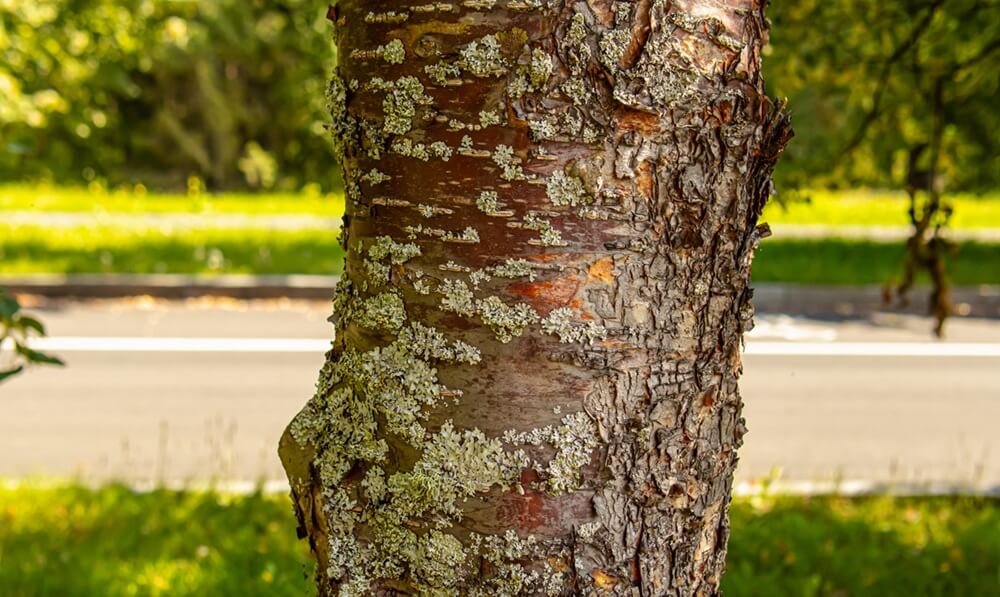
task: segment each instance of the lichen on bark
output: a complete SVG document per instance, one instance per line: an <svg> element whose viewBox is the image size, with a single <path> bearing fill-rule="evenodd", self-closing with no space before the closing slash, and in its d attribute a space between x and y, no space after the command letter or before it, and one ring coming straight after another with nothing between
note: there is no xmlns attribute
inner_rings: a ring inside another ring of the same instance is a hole
<svg viewBox="0 0 1000 597"><path fill-rule="evenodd" d="M292 487L302 536L308 537L318 561L317 585L325 595L714 595L724 569L730 488L744 428L738 385L741 334L753 322L748 282L753 252L765 232L756 223L770 190L770 172L790 134L786 115L766 97L759 69L767 28L761 1L640 0L636 2L537 0L477 0L423 3L341 1L331 10L342 60L329 92L333 132L348 194L344 236L348 262L334 302L336 334L313 397L288 428L280 450Z"/></svg>

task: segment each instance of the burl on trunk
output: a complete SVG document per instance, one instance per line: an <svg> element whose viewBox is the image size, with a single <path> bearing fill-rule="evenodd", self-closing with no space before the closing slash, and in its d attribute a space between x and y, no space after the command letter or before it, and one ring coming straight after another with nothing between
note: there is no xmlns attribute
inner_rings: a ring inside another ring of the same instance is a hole
<svg viewBox="0 0 1000 597"><path fill-rule="evenodd" d="M342 0L331 11L341 60L329 97L348 198L343 237L349 257L334 303L336 337L312 399L291 424L280 446L301 526L319 562L317 577L321 595L712 595L718 593L729 532L728 511L736 453L745 431L737 385L742 334L751 324L750 260L766 229L756 223L771 190L770 172L790 134L786 114L766 97L758 67L767 29L762 0L451 0L445 2Z"/></svg>

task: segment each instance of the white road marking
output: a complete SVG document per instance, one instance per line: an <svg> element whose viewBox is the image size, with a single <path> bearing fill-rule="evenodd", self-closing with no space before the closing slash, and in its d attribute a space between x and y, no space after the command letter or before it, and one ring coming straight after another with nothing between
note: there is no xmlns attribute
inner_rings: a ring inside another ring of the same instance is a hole
<svg viewBox="0 0 1000 597"><path fill-rule="evenodd" d="M33 339L30 344L33 349L54 352L219 352L242 353L311 353L320 354L330 349L330 340L282 338L232 338L122 337L51 337Z"/></svg>
<svg viewBox="0 0 1000 597"><path fill-rule="evenodd" d="M325 353L330 347L330 340L317 339L271 338L85 337L52 337L32 339L31 347L37 350L56 352L219 352L242 353ZM747 344L745 354L755 356L820 356L913 357L1000 357L1000 343L898 342L811 342L755 341L751 339Z"/></svg>
<svg viewBox="0 0 1000 597"><path fill-rule="evenodd" d="M901 342L752 342L747 342L745 354L757 356L851 356L886 357L1000 357L1000 344L994 343Z"/></svg>

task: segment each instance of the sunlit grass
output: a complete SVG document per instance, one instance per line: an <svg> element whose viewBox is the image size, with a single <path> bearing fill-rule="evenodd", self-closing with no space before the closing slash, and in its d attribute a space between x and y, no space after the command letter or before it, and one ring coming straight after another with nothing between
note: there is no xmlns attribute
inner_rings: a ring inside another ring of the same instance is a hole
<svg viewBox="0 0 1000 597"><path fill-rule="evenodd" d="M214 195L201 192L190 194L166 194L149 192L140 186L108 190L96 185L92 187L57 187L41 185L14 184L0 186L0 211L141 213L250 214L301 214L331 217L343 214L344 200L342 193L322 194L318 192L245 194L233 193ZM848 190L844 191L806 191L785 202L772 201L765 210L763 221L779 224L851 225L858 226L908 226L906 193L894 191ZM982 195L960 194L945 196L955 210L951 224L956 228L1000 228L1000 191Z"/></svg>
<svg viewBox="0 0 1000 597"><path fill-rule="evenodd" d="M344 209L343 195L338 193L324 194L317 192L248 194L230 193L215 195L202 192L187 194L168 194L148 192L141 186L108 190L96 185L89 188L18 184L0 186L0 211L70 212L75 213L163 213L268 215L279 214L303 214L321 216L340 216Z"/></svg>
<svg viewBox="0 0 1000 597"><path fill-rule="evenodd" d="M61 274L101 273L168 274L287 274L335 275L341 272L343 253L335 230L192 229L125 228L111 225L47 228L35 225L5 225L0 222L0 274L56 273ZM753 276L755 281L845 285L880 284L899 279L904 255L903 243L835 239L803 240L773 238L765 240L754 262ZM949 272L955 285L1000 284L1000 244L960 243L958 255L949 259Z"/></svg>
<svg viewBox="0 0 1000 597"><path fill-rule="evenodd" d="M303 273L333 275L341 271L343 252L338 243L338 230L190 229L127 228L103 225L47 228L35 225L5 225L0 222L0 274L47 273L73 274L88 273L119 273L142 274L172 273L195 274L272 274Z"/></svg>
<svg viewBox="0 0 1000 597"><path fill-rule="evenodd" d="M772 200L766 208L762 220L774 224L800 224L834 226L910 226L907 212L909 204L905 192L857 190L844 191L804 191L784 202ZM945 196L946 200L955 210L950 225L955 229L1000 228L1000 191L982 195L960 194Z"/></svg>
<svg viewBox="0 0 1000 597"><path fill-rule="evenodd" d="M792 239L770 238L763 242L753 264L753 279L757 282L782 282L806 284L853 285L873 284L878 285L900 280L906 251L903 242L876 242L851 239ZM958 254L946 258L949 279L954 286L1000 285L1000 244L963 242L958 244ZM918 282L928 282L922 271L918 276Z"/></svg>
<svg viewBox="0 0 1000 597"><path fill-rule="evenodd" d="M303 542L296 541L294 519L287 496L255 494L238 496L201 492L157 491L139 494L119 485L98 490L60 487L0 489L0 593L6 597L155 595L237 597L256 595L303 597L310 594L312 566ZM996 501L970 498L824 498L760 497L735 499L732 509L732 535L724 593L735 596L796 596L829 595L918 597L937 595L992 595L1000 582L1000 510Z"/></svg>

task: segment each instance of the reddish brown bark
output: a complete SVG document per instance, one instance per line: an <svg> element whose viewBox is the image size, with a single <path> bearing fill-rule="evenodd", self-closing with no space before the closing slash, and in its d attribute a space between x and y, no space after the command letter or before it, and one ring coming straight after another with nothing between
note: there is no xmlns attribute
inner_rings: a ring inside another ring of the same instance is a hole
<svg viewBox="0 0 1000 597"><path fill-rule="evenodd" d="M716 595L724 567L732 477L744 429L737 383L742 333L751 323L750 263L762 233L756 221L771 191L770 172L790 133L785 114L766 97L758 67L767 29L761 4L752 0L666 0L564 2L477 1L431 4L342 0L334 10L341 60L332 100L350 201L344 230L349 261L335 311L338 335L315 397L286 433L281 447L303 529L319 560L318 582L324 595ZM443 335L435 342L413 331L430 328Z"/></svg>

